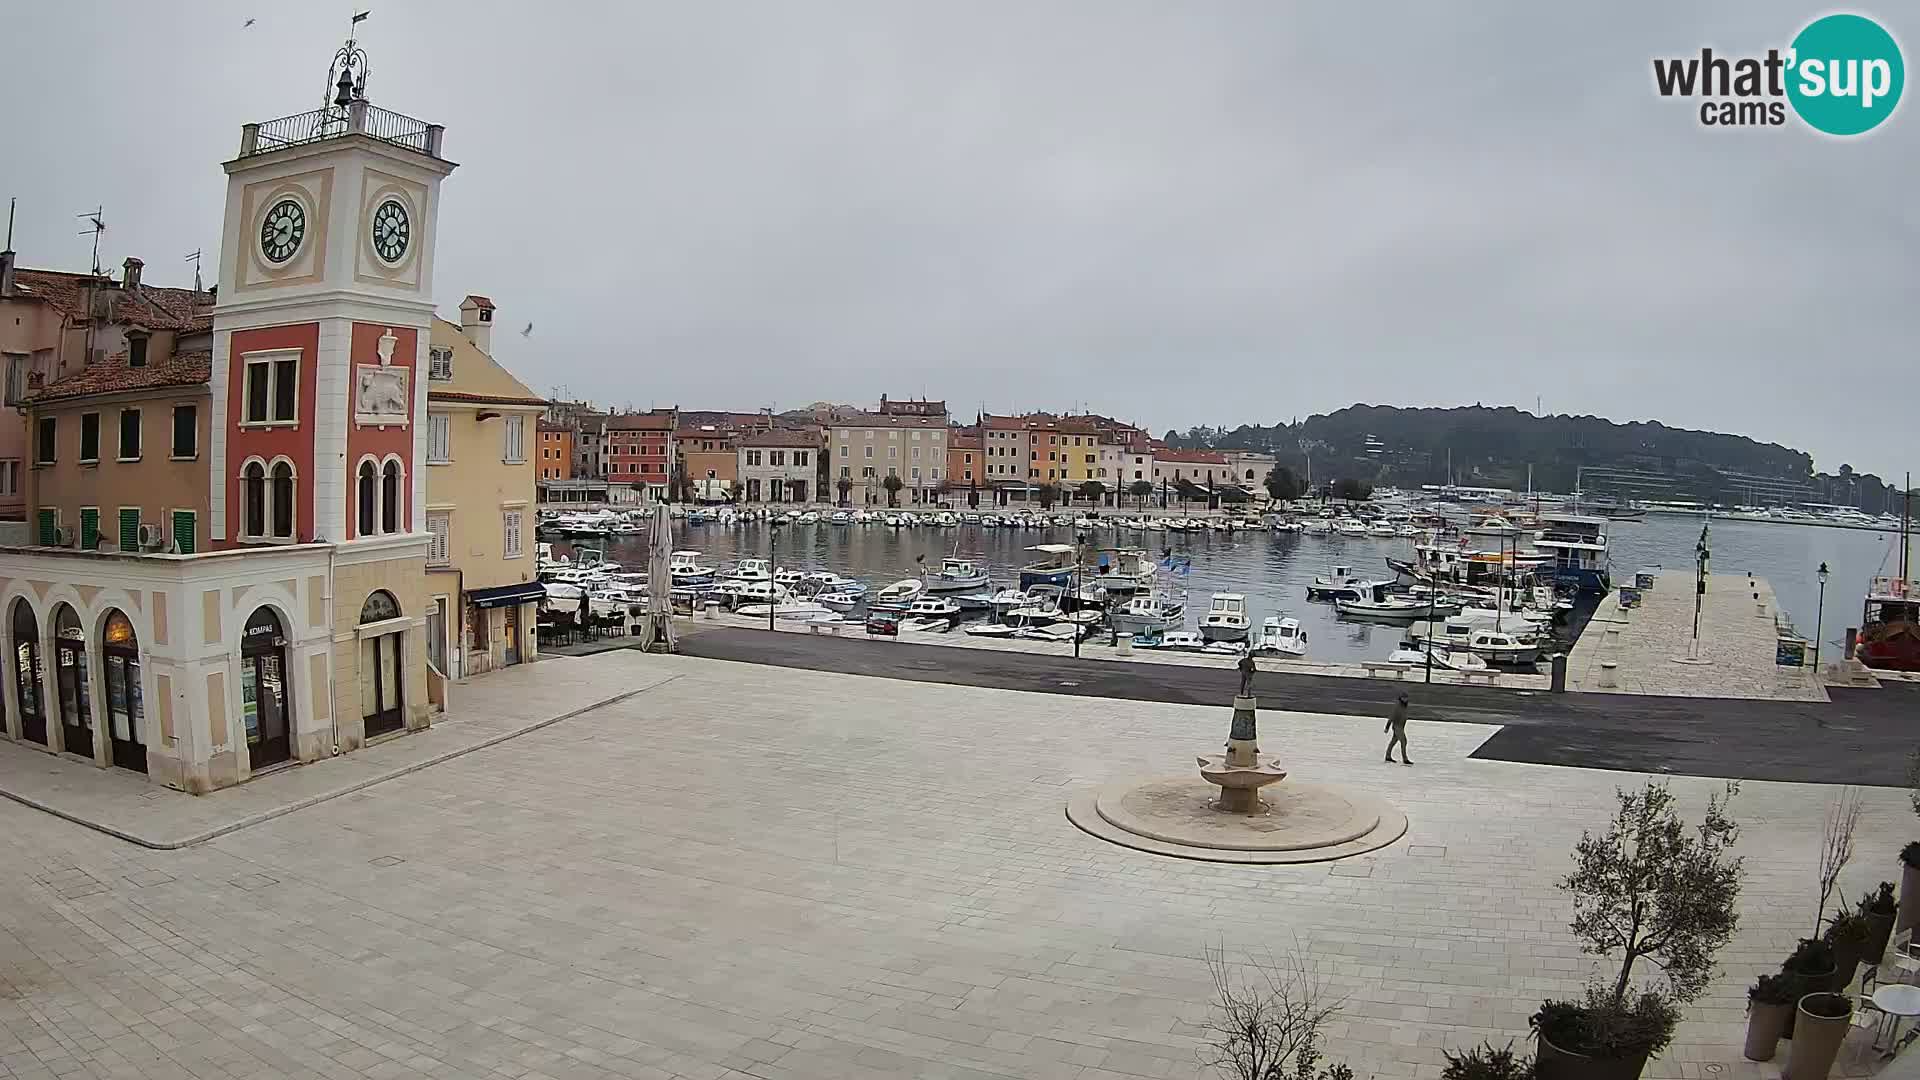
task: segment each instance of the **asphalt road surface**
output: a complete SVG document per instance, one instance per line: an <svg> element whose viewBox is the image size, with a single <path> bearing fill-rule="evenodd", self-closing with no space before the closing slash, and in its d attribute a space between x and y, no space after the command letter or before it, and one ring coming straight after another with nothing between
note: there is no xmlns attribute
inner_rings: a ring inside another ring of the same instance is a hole
<svg viewBox="0 0 1920 1080"><path fill-rule="evenodd" d="M1533 691L1309 675L1264 669L1256 677L1256 692L1267 707L1378 718L1385 715L1400 692L1411 694L1413 720L1504 725L1473 755L1480 758L1626 771L1818 783L1906 786L1907 757L1920 745L1920 685L1892 683L1878 690L1831 688L1831 704ZM1238 673L1227 669L1062 658L997 651L832 638L718 627L684 635L680 647L686 655L877 677L1041 692L1193 704L1227 705L1238 685Z"/></svg>

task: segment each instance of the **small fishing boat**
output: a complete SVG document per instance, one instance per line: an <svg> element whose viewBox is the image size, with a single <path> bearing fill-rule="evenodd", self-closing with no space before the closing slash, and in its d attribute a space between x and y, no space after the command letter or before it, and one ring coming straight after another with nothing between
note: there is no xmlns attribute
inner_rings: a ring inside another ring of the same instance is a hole
<svg viewBox="0 0 1920 1080"><path fill-rule="evenodd" d="M715 568L700 563L701 553L696 551L684 550L670 553L668 570L674 585L702 584L712 582L715 576Z"/></svg>
<svg viewBox="0 0 1920 1080"><path fill-rule="evenodd" d="M1385 621L1409 621L1428 616L1430 606L1427 602L1403 596L1387 595L1385 585L1374 584L1365 596L1351 599L1342 598L1335 601L1336 610L1344 616Z"/></svg>
<svg viewBox="0 0 1920 1080"><path fill-rule="evenodd" d="M1067 586L1073 578L1075 547L1070 544L1038 544L1025 549L1037 556L1035 561L1021 568L1019 572L1019 585L1023 590L1038 585Z"/></svg>
<svg viewBox="0 0 1920 1080"><path fill-rule="evenodd" d="M850 611L861 603L864 597L862 593L842 592L821 592L812 597L815 602L836 612L844 613Z"/></svg>
<svg viewBox="0 0 1920 1080"><path fill-rule="evenodd" d="M1297 619L1290 617L1268 616L1263 621L1255 649L1256 653L1301 657L1306 655L1308 635Z"/></svg>
<svg viewBox="0 0 1920 1080"><path fill-rule="evenodd" d="M903 610L924 593L926 584L919 579L903 579L885 587L869 600L869 607L876 610Z"/></svg>
<svg viewBox="0 0 1920 1080"><path fill-rule="evenodd" d="M1209 610L1200 622L1200 633L1207 642L1229 641L1245 641L1250 632L1250 620L1247 613L1245 595L1236 593L1216 593L1211 598Z"/></svg>
<svg viewBox="0 0 1920 1080"><path fill-rule="evenodd" d="M735 613L742 616L764 619L768 617L770 610L773 617L782 620L803 620L810 621L826 617L832 617L838 614L828 607L815 601L789 598L777 601L770 605L764 602L743 605L736 608Z"/></svg>
<svg viewBox="0 0 1920 1080"><path fill-rule="evenodd" d="M968 560L953 558L947 558L942 560L940 571L927 575L926 582L927 589L934 592L965 591L979 588L990 584L990 577L986 569Z"/></svg>
<svg viewBox="0 0 1920 1080"><path fill-rule="evenodd" d="M1117 631L1131 635L1159 633L1183 625L1185 617L1185 603L1162 595L1134 596L1111 612L1110 621Z"/></svg>
<svg viewBox="0 0 1920 1080"><path fill-rule="evenodd" d="M1207 654L1239 656L1245 654L1248 648L1246 642L1215 641L1205 644L1200 651Z"/></svg>
<svg viewBox="0 0 1920 1080"><path fill-rule="evenodd" d="M1349 567L1337 564L1330 575L1316 577L1313 583L1306 588L1308 600L1333 601L1343 599L1359 599L1370 594L1374 587L1390 583L1377 581L1354 575Z"/></svg>
<svg viewBox="0 0 1920 1080"><path fill-rule="evenodd" d="M1207 644L1207 640L1197 632L1181 630L1166 633L1159 638L1156 648L1180 650L1184 649L1197 650L1202 649Z"/></svg>
<svg viewBox="0 0 1920 1080"><path fill-rule="evenodd" d="M1002 623L977 623L964 628L964 633L973 636L991 638L1011 638L1022 628L1010 624Z"/></svg>
<svg viewBox="0 0 1920 1080"><path fill-rule="evenodd" d="M1467 648L1474 654L1492 663L1524 665L1537 662L1540 650L1536 640L1529 638L1524 640L1516 634L1487 630L1477 630L1471 635Z"/></svg>
<svg viewBox="0 0 1920 1080"><path fill-rule="evenodd" d="M1436 646L1431 652L1431 660L1434 668L1442 670L1465 671L1485 671L1489 669L1486 661L1469 651L1452 649ZM1404 644L1386 657L1388 662L1409 667L1424 667L1428 662L1429 653L1424 649Z"/></svg>

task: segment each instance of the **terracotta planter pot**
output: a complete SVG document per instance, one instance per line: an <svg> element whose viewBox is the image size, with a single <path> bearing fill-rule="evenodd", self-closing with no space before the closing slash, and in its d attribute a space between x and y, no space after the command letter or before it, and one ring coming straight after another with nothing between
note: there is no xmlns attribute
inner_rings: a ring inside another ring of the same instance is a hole
<svg viewBox="0 0 1920 1080"><path fill-rule="evenodd" d="M1897 919L1894 928L1896 932L1920 924L1920 868L1903 864L1902 875L1899 893Z"/></svg>
<svg viewBox="0 0 1920 1080"><path fill-rule="evenodd" d="M1749 1019L1743 1056L1752 1061L1769 1061L1775 1056L1778 1041L1783 1037L1790 1018L1797 1006L1792 1003L1769 1004L1749 1002Z"/></svg>
<svg viewBox="0 0 1920 1080"><path fill-rule="evenodd" d="M1783 1071L1783 1080L1827 1080L1841 1045L1851 1028L1852 1011L1851 1006L1845 1015L1836 1017L1819 1016L1808 1011L1806 1005L1809 999L1830 996L1825 994L1809 994L1802 998L1796 1008L1796 1034L1790 1045L1788 1061Z"/></svg>
<svg viewBox="0 0 1920 1080"><path fill-rule="evenodd" d="M1620 1058L1602 1058L1574 1053L1557 1047L1544 1034L1537 1038L1536 1073L1537 1080L1638 1080L1648 1060L1647 1053Z"/></svg>
<svg viewBox="0 0 1920 1080"><path fill-rule="evenodd" d="M1861 957L1864 961L1877 964L1886 952L1894 927L1897 911L1881 913L1869 912L1866 917L1871 928L1868 944Z"/></svg>

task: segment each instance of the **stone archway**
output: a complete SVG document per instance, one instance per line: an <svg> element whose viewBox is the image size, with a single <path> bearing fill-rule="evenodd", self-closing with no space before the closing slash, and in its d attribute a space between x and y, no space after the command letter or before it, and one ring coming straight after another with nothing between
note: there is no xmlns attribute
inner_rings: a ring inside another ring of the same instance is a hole
<svg viewBox="0 0 1920 1080"><path fill-rule="evenodd" d="M44 745L49 745L45 708L42 691L44 670L37 617L29 601L23 597L15 600L9 617L11 664L21 722L21 738Z"/></svg>
<svg viewBox="0 0 1920 1080"><path fill-rule="evenodd" d="M86 632L71 604L62 603L55 607L53 615L54 643L54 676L57 705L65 752L92 759L95 747Z"/></svg>
<svg viewBox="0 0 1920 1080"><path fill-rule="evenodd" d="M363 604L359 622L363 628L392 623L392 628L363 633L360 643L360 683L365 737L370 738L404 728L404 629L401 610L393 594L385 590L374 590Z"/></svg>
<svg viewBox="0 0 1920 1080"><path fill-rule="evenodd" d="M148 772L144 727L142 678L138 639L130 620L117 608L108 611L102 622L101 649L104 671L106 725L113 765L142 773Z"/></svg>
<svg viewBox="0 0 1920 1080"><path fill-rule="evenodd" d="M270 606L256 608L245 625L241 646L241 706L248 751L248 768L254 771L291 759L291 695L287 680L286 643L284 629L277 613Z"/></svg>

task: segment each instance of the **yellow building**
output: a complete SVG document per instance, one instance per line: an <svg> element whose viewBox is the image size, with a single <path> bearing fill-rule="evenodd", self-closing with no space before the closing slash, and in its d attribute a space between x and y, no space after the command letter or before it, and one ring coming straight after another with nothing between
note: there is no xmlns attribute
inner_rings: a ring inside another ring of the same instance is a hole
<svg viewBox="0 0 1920 1080"><path fill-rule="evenodd" d="M536 654L535 614L542 591L536 572L534 515L537 423L547 403L492 359L488 352L494 307L485 297L468 296L461 306L461 326L435 316L431 331L426 452L426 520L432 539L428 557L428 653L436 669L458 679L533 659Z"/></svg>

